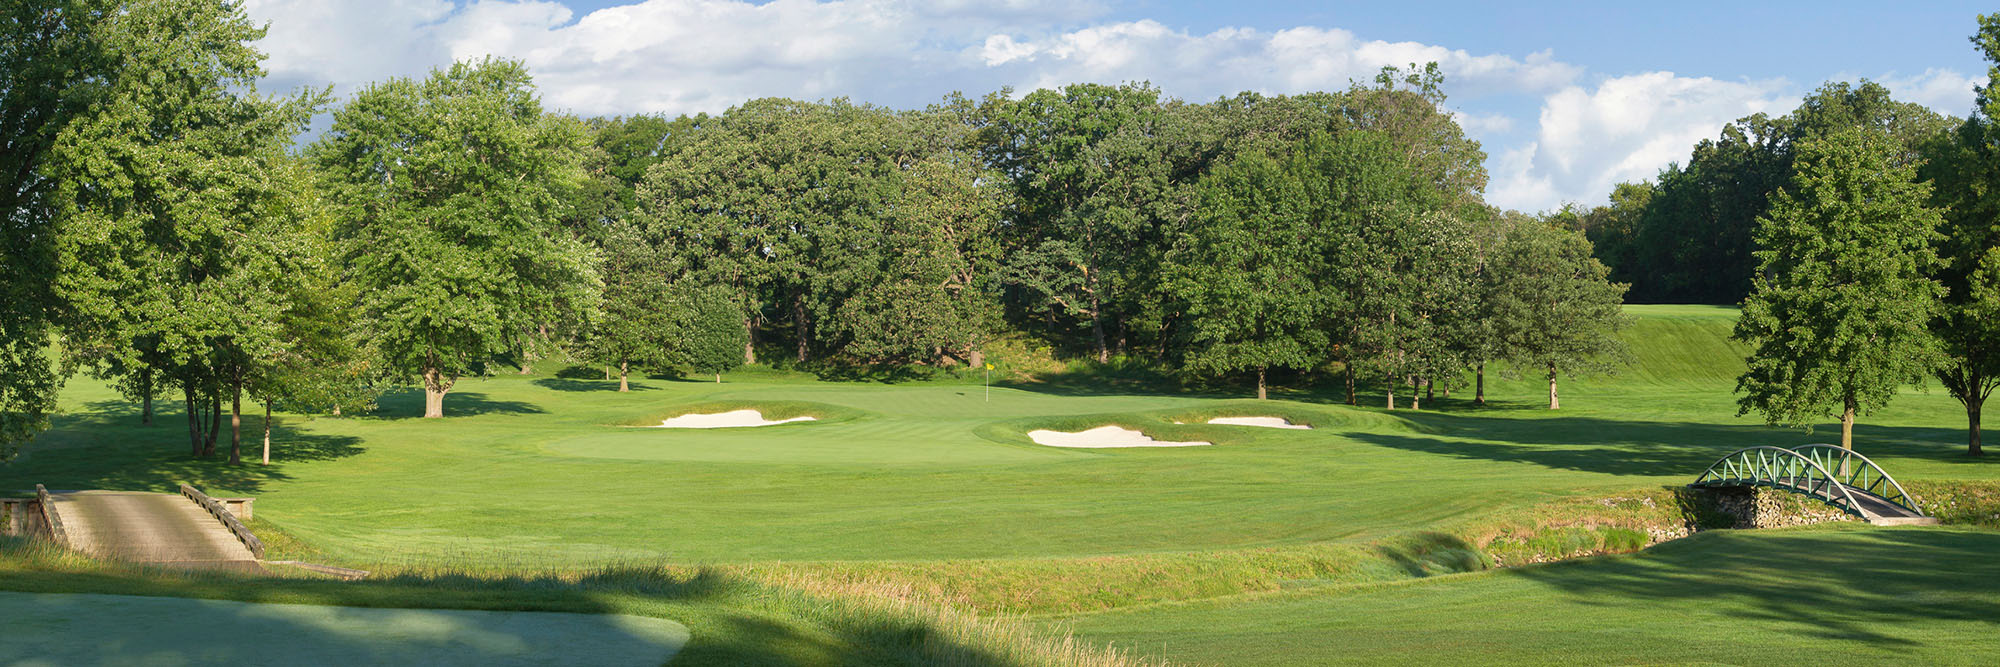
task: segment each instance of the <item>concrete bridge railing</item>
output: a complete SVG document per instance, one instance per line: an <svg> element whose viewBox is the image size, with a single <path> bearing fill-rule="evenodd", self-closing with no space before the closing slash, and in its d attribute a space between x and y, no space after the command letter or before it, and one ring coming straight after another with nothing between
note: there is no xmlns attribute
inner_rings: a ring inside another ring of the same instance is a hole
<svg viewBox="0 0 2000 667"><path fill-rule="evenodd" d="M224 525L259 561L264 558L264 545L233 513L220 502L187 484L179 484L180 493L204 509Z"/></svg>
<svg viewBox="0 0 2000 667"><path fill-rule="evenodd" d="M62 546L70 546L70 542L57 509L48 490L41 484L36 484L37 501L44 521L45 526L53 541Z"/></svg>

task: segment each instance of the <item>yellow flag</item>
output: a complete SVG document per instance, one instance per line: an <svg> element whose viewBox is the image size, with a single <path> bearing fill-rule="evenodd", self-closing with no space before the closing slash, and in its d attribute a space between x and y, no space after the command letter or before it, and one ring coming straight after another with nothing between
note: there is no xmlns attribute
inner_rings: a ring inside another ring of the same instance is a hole
<svg viewBox="0 0 2000 667"><path fill-rule="evenodd" d="M993 364L989 363L985 364L985 366L986 370L991 370L994 368Z"/></svg>

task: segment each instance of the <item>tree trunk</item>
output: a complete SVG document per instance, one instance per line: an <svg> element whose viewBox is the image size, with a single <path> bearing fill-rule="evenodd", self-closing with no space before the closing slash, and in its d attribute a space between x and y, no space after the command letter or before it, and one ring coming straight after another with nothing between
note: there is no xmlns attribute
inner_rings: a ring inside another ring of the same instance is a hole
<svg viewBox="0 0 2000 667"><path fill-rule="evenodd" d="M339 417L343 415L342 414L341 407L336 403L332 408L331 415L335 417Z"/></svg>
<svg viewBox="0 0 2000 667"><path fill-rule="evenodd" d="M1345 378L1346 400L1346 404L1358 406L1356 391L1356 383L1354 371L1349 357L1344 352L1342 356L1343 369Z"/></svg>
<svg viewBox="0 0 2000 667"><path fill-rule="evenodd" d="M1548 368L1549 388L1549 410L1555 410L1560 409L1560 405L1557 384L1557 372L1555 367L1552 363Z"/></svg>
<svg viewBox="0 0 2000 667"><path fill-rule="evenodd" d="M968 360L970 365L976 368L983 368L985 363L985 355L982 350L975 348L969 351Z"/></svg>
<svg viewBox="0 0 2000 667"><path fill-rule="evenodd" d="M1392 410L1396 409L1395 404L1395 395L1394 390L1396 384L1395 378L1391 377L1386 384L1386 406L1388 410Z"/></svg>
<svg viewBox="0 0 2000 667"><path fill-rule="evenodd" d="M714 374L715 382L719 384L722 383L722 377L719 372Z"/></svg>
<svg viewBox="0 0 2000 667"><path fill-rule="evenodd" d="M446 380L439 369L434 367L425 369L423 373L425 396L425 418L442 418L444 414L443 404L445 396L449 391L451 383Z"/></svg>
<svg viewBox="0 0 2000 667"><path fill-rule="evenodd" d="M755 347L759 322L757 317L753 316L745 318L746 334L746 341L744 347L744 363L748 365L756 363Z"/></svg>
<svg viewBox="0 0 2000 667"><path fill-rule="evenodd" d="M1101 316L1095 311L1098 307L1096 299L1093 295L1092 300L1093 307L1092 326L1093 345L1096 353L1096 358L1099 363L1107 363L1109 356L1109 350Z"/></svg>
<svg viewBox="0 0 2000 667"><path fill-rule="evenodd" d="M1475 374L1475 405L1484 405L1484 364L1482 362L1476 365Z"/></svg>
<svg viewBox="0 0 2000 667"><path fill-rule="evenodd" d="M1257 373L1257 399L1262 400L1267 399L1266 368L1260 367Z"/></svg>
<svg viewBox="0 0 2000 667"><path fill-rule="evenodd" d="M261 464L266 465L270 464L271 437L271 401L264 401L263 434Z"/></svg>
<svg viewBox="0 0 2000 667"><path fill-rule="evenodd" d="M1410 407L1413 410L1420 410L1424 396L1418 391L1421 387L1421 381L1414 377L1410 380L1412 388Z"/></svg>
<svg viewBox="0 0 2000 667"><path fill-rule="evenodd" d="M188 422L188 430L191 446L191 456L198 457L202 456L202 435L200 425L201 416L197 399L196 389L191 382L184 382L185 411Z"/></svg>
<svg viewBox="0 0 2000 667"><path fill-rule="evenodd" d="M219 387L211 393L209 427L204 438L202 456L206 457L215 454L216 439L219 433L222 397Z"/></svg>
<svg viewBox="0 0 2000 667"><path fill-rule="evenodd" d="M1853 451L1853 429L1857 407L1857 402L1854 396L1849 395L1844 398L1844 407L1842 415L1842 424L1841 447L1849 451ZM1848 457L1843 457L1838 475L1844 478L1850 473Z"/></svg>
<svg viewBox="0 0 2000 667"><path fill-rule="evenodd" d="M231 411L231 421L232 433L230 454L228 464L234 466L241 464L240 452L241 432L241 410L242 382L239 375L232 384Z"/></svg>
<svg viewBox="0 0 2000 667"><path fill-rule="evenodd" d="M619 392L629 392L629 361L621 361L619 365Z"/></svg>
<svg viewBox="0 0 2000 667"><path fill-rule="evenodd" d="M1981 442L1981 422L1983 398L1975 397L1966 402L1968 425L1968 456L1983 456Z"/></svg>
<svg viewBox="0 0 2000 667"><path fill-rule="evenodd" d="M1856 400L1851 396L1844 399L1844 407L1841 419L1842 419L1841 448L1852 451L1852 433L1856 411Z"/></svg>
<svg viewBox="0 0 2000 667"><path fill-rule="evenodd" d="M1433 381L1429 379L1422 380L1424 388L1424 401L1434 401L1435 397L1435 386ZM1447 394L1448 397L1448 389Z"/></svg>
<svg viewBox="0 0 2000 667"><path fill-rule="evenodd" d="M794 313L797 343L796 361L802 363L807 360L808 344L808 321L802 292L794 298Z"/></svg>

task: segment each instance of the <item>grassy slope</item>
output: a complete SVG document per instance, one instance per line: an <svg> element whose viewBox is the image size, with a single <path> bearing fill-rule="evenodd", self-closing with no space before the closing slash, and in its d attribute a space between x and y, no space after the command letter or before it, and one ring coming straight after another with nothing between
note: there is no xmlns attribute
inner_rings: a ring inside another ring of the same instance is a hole
<svg viewBox="0 0 2000 667"><path fill-rule="evenodd" d="M466 380L446 403L451 420L420 420L416 394L390 396L375 416L281 422L275 466L235 468L186 458L177 412L168 411L154 428L138 428L134 409L97 383L78 379L64 396L69 413L18 463L0 470L0 487L158 489L186 479L219 494L258 495L258 517L291 533L320 560L370 567L437 566L483 571L720 562L776 578L796 575L773 561L821 561L817 571L878 584L948 582L942 592L986 609L1077 610L1321 583L1407 577L1383 545L1573 496L1679 483L1736 446L1827 440L1737 417L1730 391L1742 352L1725 339L1735 313L1718 307L1633 307L1636 366L1614 377L1563 381L1564 411L1540 411L1544 380L1492 375L1485 409L1457 399L1428 402L1422 412L1336 405L1332 396L1293 392L1261 406L1204 396L1147 394L1126 385L1077 381L996 388L989 403L975 382L825 383L767 371L739 374L726 384L645 379L629 395L608 391L616 382L513 376ZM1858 429L1860 447L1903 479L1992 479L2000 468L1960 456L1962 412L1943 394L1910 393ZM1030 444L1020 433L1039 426L1079 427L1115 421L1171 439L1212 439L1217 447L1122 451L1053 449ZM761 405L823 411L828 421L745 430L675 431L636 428L690 405ZM1323 426L1310 432L1171 424L1172 419L1263 411ZM667 614L695 628L694 656L719 625L704 626L698 604Z"/></svg>
<svg viewBox="0 0 2000 667"><path fill-rule="evenodd" d="M1990 557L2000 546L2000 532L1946 529L1850 528L1708 533L1636 554L1373 586L1249 596L1094 614L1071 621L1079 635L1180 662L1214 664L1451 663L1475 657L1482 663L1582 664L1722 662L1733 664L1991 664L2000 657L2000 637L1990 631L2000 604L2000 569Z"/></svg>
<svg viewBox="0 0 2000 667"><path fill-rule="evenodd" d="M1204 398L999 388L985 402L977 385L822 383L772 376L722 384L646 379L629 395L609 391L605 381L509 376L465 380L446 403L452 419L420 420L416 395L392 395L376 416L282 422L274 466L233 469L182 455L176 412L149 429L135 426L131 407L94 382L77 380L65 397L70 412L25 460L0 472L0 487L168 489L181 479L203 482L215 493L259 496L258 511L343 562L446 561L468 566L593 565L636 560L711 563L780 560L887 560L1081 556L1260 547L1374 539L1564 494L1669 483L1694 474L1718 453L1747 444L1804 442L1807 437L1734 417L1728 383L1734 353L1718 336L1729 324L1726 309L1638 308L1639 367L1618 377L1566 383L1563 412L1532 409L1542 384L1537 379L1496 380L1488 392L1505 407L1474 410L1460 401L1432 402L1446 411L1395 412L1289 400L1275 406L1334 425L1332 430L1301 432L1167 424L1166 417L1217 405ZM1862 446L1898 474L1990 477L1992 466L1958 462L1953 404L1941 395L1910 395L1861 430ZM629 428L686 403L794 401L833 406L843 415L830 421L741 430L681 431ZM1168 436L1213 439L1217 448L1083 452L1034 446L1017 434L1051 420L1079 425L1123 420Z"/></svg>

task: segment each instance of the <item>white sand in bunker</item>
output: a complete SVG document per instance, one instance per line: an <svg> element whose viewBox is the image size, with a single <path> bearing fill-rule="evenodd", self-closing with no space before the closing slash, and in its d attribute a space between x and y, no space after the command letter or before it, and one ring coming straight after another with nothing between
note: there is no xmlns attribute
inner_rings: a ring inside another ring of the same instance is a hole
<svg viewBox="0 0 2000 667"><path fill-rule="evenodd" d="M1213 443L1202 441L1176 442L1155 440L1141 432L1113 425L1109 425L1078 432L1066 432L1042 429L1031 431L1027 435L1035 442L1046 446L1081 448L1163 447L1207 446Z"/></svg>
<svg viewBox="0 0 2000 667"><path fill-rule="evenodd" d="M801 416L778 420L765 420L759 410L747 409L710 414L688 414L666 419L660 425L652 428L691 428L702 429L764 426L794 422L815 421L815 416Z"/></svg>
<svg viewBox="0 0 2000 667"><path fill-rule="evenodd" d="M1217 425L1230 425L1303 430L1311 430L1312 426L1304 424L1294 424L1283 418L1275 417L1219 417L1211 419L1206 423Z"/></svg>

